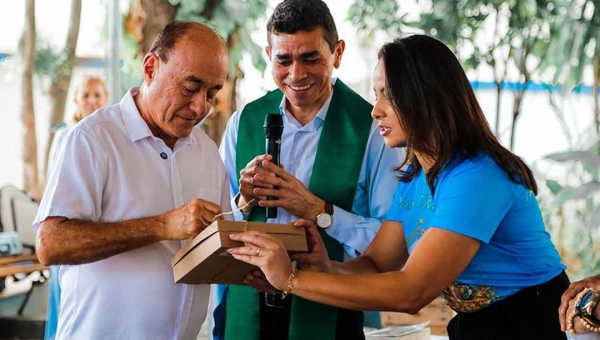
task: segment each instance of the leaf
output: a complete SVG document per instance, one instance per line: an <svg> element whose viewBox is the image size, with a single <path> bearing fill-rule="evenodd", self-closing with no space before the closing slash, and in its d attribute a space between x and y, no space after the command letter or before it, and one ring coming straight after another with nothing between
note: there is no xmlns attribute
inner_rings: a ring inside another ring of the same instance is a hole
<svg viewBox="0 0 600 340"><path fill-rule="evenodd" d="M567 201L579 199L586 198L600 191L600 182L595 180L592 181L577 187L565 187L559 194L555 202L556 204L561 205Z"/></svg>
<svg viewBox="0 0 600 340"><path fill-rule="evenodd" d="M568 151L564 152L556 153L544 156L544 158L558 162L565 163L574 161L581 163L585 167L593 167L600 168L600 156L592 152L588 151Z"/></svg>
<svg viewBox="0 0 600 340"><path fill-rule="evenodd" d="M550 190L553 195L555 195L559 193L563 188L557 181L548 179L547 181L546 179L546 185Z"/></svg>
<svg viewBox="0 0 600 340"><path fill-rule="evenodd" d="M596 228L600 227L600 207L596 209L595 209L589 218L589 224L595 228Z"/></svg>
<svg viewBox="0 0 600 340"><path fill-rule="evenodd" d="M537 4L535 0L519 0L517 3L518 13L521 17L526 18L530 18L534 17L537 13Z"/></svg>
<svg viewBox="0 0 600 340"><path fill-rule="evenodd" d="M266 66L267 66L265 58L263 55L263 49L258 45L254 42L248 33L244 28L239 31L240 46L246 50L251 56L253 65L257 69L262 73L266 70Z"/></svg>

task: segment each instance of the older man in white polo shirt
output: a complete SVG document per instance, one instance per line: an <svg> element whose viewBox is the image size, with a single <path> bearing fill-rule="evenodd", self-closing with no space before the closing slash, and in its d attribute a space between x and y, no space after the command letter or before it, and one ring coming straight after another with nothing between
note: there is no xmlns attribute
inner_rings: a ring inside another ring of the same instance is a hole
<svg viewBox="0 0 600 340"><path fill-rule="evenodd" d="M222 211L230 209L228 180L216 146L201 130L194 128L207 114L227 75L228 53L225 44L212 30L201 24L189 22L174 22L164 28L143 61L144 81L140 88L132 88L119 103L100 110L73 128L62 145L34 224L38 230L37 251L41 262L47 265L61 264L59 279L62 288L61 307L57 335L57 339L196 339L207 310L208 286L174 285L170 259L186 240L198 234Z"/></svg>

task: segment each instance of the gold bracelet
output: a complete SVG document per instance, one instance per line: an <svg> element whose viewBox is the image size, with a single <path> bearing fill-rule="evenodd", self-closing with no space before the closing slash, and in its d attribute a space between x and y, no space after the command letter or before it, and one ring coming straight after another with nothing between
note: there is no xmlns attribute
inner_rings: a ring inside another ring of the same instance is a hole
<svg viewBox="0 0 600 340"><path fill-rule="evenodd" d="M287 289L283 291L283 293L281 299L285 299L286 296L292 292L293 284L293 280L295 277L297 272L297 268L295 267L293 263L292 262L291 271L291 272L288 278L287 283Z"/></svg>

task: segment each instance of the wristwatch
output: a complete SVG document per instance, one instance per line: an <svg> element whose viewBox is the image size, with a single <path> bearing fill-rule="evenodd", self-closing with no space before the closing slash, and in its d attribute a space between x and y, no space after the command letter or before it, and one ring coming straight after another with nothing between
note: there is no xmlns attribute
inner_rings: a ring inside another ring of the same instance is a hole
<svg viewBox="0 0 600 340"><path fill-rule="evenodd" d="M575 306L575 315L585 319L589 322L595 325L600 325L600 320L596 317L594 313L600 299L600 292L596 290L591 290L587 292Z"/></svg>
<svg viewBox="0 0 600 340"><path fill-rule="evenodd" d="M333 211L334 213L333 205L329 202L325 202L325 205L323 211L319 214L317 215L316 220L316 224L321 228L325 229L331 226L333 222Z"/></svg>

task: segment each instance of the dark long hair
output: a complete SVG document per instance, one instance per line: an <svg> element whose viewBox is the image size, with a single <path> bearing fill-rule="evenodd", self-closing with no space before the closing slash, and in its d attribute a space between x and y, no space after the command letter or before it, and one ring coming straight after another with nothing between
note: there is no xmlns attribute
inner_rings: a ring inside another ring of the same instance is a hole
<svg viewBox="0 0 600 340"><path fill-rule="evenodd" d="M384 61L386 81L386 94L394 107L407 140L407 158L398 170L402 181L410 181L415 177L421 168L414 152L419 152L434 159L434 163L426 175L428 185L433 193L435 189L435 182L443 167L456 155L466 158L474 158L479 151L488 154L509 176L512 181L523 185L537 194L537 185L531 169L519 158L501 145L491 130L469 82L459 62L451 50L438 40L424 35L408 35L386 44L379 50L379 59ZM407 163L412 167L404 167Z"/></svg>

